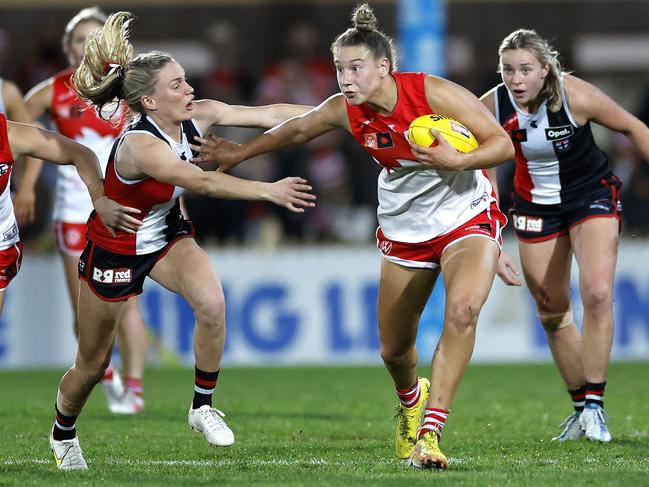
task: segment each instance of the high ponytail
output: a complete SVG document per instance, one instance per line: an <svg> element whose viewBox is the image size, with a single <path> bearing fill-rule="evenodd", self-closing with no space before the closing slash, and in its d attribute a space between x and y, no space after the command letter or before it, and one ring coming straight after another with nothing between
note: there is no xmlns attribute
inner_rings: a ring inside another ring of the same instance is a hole
<svg viewBox="0 0 649 487"><path fill-rule="evenodd" d="M86 40L83 60L73 76L74 88L81 98L91 101L97 108L99 114L103 117L103 107L123 99L131 111L144 115L145 109L141 101L143 96L152 95L159 70L174 59L169 54L157 51L141 54L133 59L133 47L130 41L130 26L135 16L128 12L118 12L110 15L102 28L91 33Z"/></svg>
<svg viewBox="0 0 649 487"><path fill-rule="evenodd" d="M352 21L353 27L348 29L337 37L331 45L331 51L334 52L338 47L349 46L365 45L372 53L375 59L386 58L390 61L390 72L396 71L397 67L397 60L396 51L393 45L392 39L378 29L378 23L375 15L369 4L363 4L356 7L352 14Z"/></svg>
<svg viewBox="0 0 649 487"><path fill-rule="evenodd" d="M72 79L74 88L80 98L89 100L97 107L98 113L102 114L104 106L117 100L125 99L124 88L125 72L133 56L133 48L129 40L129 28L134 16L127 12L119 12L109 16L103 27L90 33L85 41L84 56Z"/></svg>

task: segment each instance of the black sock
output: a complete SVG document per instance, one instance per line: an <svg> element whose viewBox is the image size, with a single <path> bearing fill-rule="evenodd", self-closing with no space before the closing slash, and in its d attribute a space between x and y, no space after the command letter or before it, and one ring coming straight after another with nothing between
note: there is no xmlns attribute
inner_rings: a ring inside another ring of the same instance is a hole
<svg viewBox="0 0 649 487"><path fill-rule="evenodd" d="M75 425L77 416L69 416L65 415L59 411L57 406L55 404L56 416L53 431L53 438L58 441L75 439L76 434L76 429Z"/></svg>
<svg viewBox="0 0 649 487"><path fill-rule="evenodd" d="M195 382L194 395L191 408L196 409L204 405L212 406L212 397L216 384L220 369L215 372L206 372L195 367Z"/></svg>
<svg viewBox="0 0 649 487"><path fill-rule="evenodd" d="M587 382L585 386L586 394L586 405L591 404L595 404L603 408L604 402L604 394L606 382L600 383L589 383Z"/></svg>

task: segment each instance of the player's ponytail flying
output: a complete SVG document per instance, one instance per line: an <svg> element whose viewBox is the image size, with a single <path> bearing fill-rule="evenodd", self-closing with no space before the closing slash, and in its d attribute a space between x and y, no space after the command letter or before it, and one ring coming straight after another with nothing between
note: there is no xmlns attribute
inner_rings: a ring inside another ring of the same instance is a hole
<svg viewBox="0 0 649 487"><path fill-rule="evenodd" d="M110 15L104 26L87 37L83 59L73 78L75 89L80 97L91 101L97 108L101 117L104 106L118 100L124 100L132 112L144 114L145 112L142 102L142 97L152 94L159 70L174 59L169 54L157 51L150 52L133 57L133 47L130 42L130 25L135 16L128 12L118 12Z"/></svg>

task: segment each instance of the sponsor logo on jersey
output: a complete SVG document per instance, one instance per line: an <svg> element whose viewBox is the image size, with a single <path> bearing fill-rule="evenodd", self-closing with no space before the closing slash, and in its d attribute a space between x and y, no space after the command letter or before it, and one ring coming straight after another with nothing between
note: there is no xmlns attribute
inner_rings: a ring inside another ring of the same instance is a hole
<svg viewBox="0 0 649 487"><path fill-rule="evenodd" d="M13 224L9 229L4 232L3 233L3 241L11 240L12 239L17 236L18 232L18 228L16 224Z"/></svg>
<svg viewBox="0 0 649 487"><path fill-rule="evenodd" d="M5 175L9 170L10 166L8 164L4 163L0 164L0 177Z"/></svg>
<svg viewBox="0 0 649 487"><path fill-rule="evenodd" d="M566 125L564 126L554 127L550 127L546 129L545 128L546 140L555 141L565 139L573 135L574 131L572 125Z"/></svg>
<svg viewBox="0 0 649 487"><path fill-rule="evenodd" d="M468 139L470 139L470 133L467 128L460 124L455 122L451 122L450 125L451 129L456 132Z"/></svg>
<svg viewBox="0 0 649 487"><path fill-rule="evenodd" d="M525 216L515 215L513 217L514 228L520 231L533 232L541 232L543 229L543 218Z"/></svg>
<svg viewBox="0 0 649 487"><path fill-rule="evenodd" d="M516 129L518 130L513 130L511 133L511 137L514 142L519 142L519 143L528 141L527 140L527 130L525 129Z"/></svg>
<svg viewBox="0 0 649 487"><path fill-rule="evenodd" d="M390 132L383 132L381 133L365 134L364 137L366 147L374 149L380 149L387 148L395 146L394 145Z"/></svg>
<svg viewBox="0 0 649 487"><path fill-rule="evenodd" d="M95 267L93 269L93 280L103 284L129 284L132 280L132 270L129 268L107 269L103 270Z"/></svg>
<svg viewBox="0 0 649 487"><path fill-rule="evenodd" d="M488 196L487 192L484 192L480 197L472 201L470 206L471 210L475 208L482 203L486 203L488 200Z"/></svg>
<svg viewBox="0 0 649 487"><path fill-rule="evenodd" d="M377 146L377 139L376 134L365 134L364 137L365 143L365 147L372 148L376 148Z"/></svg>

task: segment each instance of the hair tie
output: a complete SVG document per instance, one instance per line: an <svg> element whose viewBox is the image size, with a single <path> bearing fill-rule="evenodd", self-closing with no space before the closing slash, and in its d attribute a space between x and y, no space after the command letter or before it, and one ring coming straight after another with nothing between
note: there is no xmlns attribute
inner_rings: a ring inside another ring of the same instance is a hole
<svg viewBox="0 0 649 487"><path fill-rule="evenodd" d="M113 62L109 62L104 65L103 73L104 77L107 77L111 75L116 73L118 76L123 77L124 73L124 69L120 64Z"/></svg>

